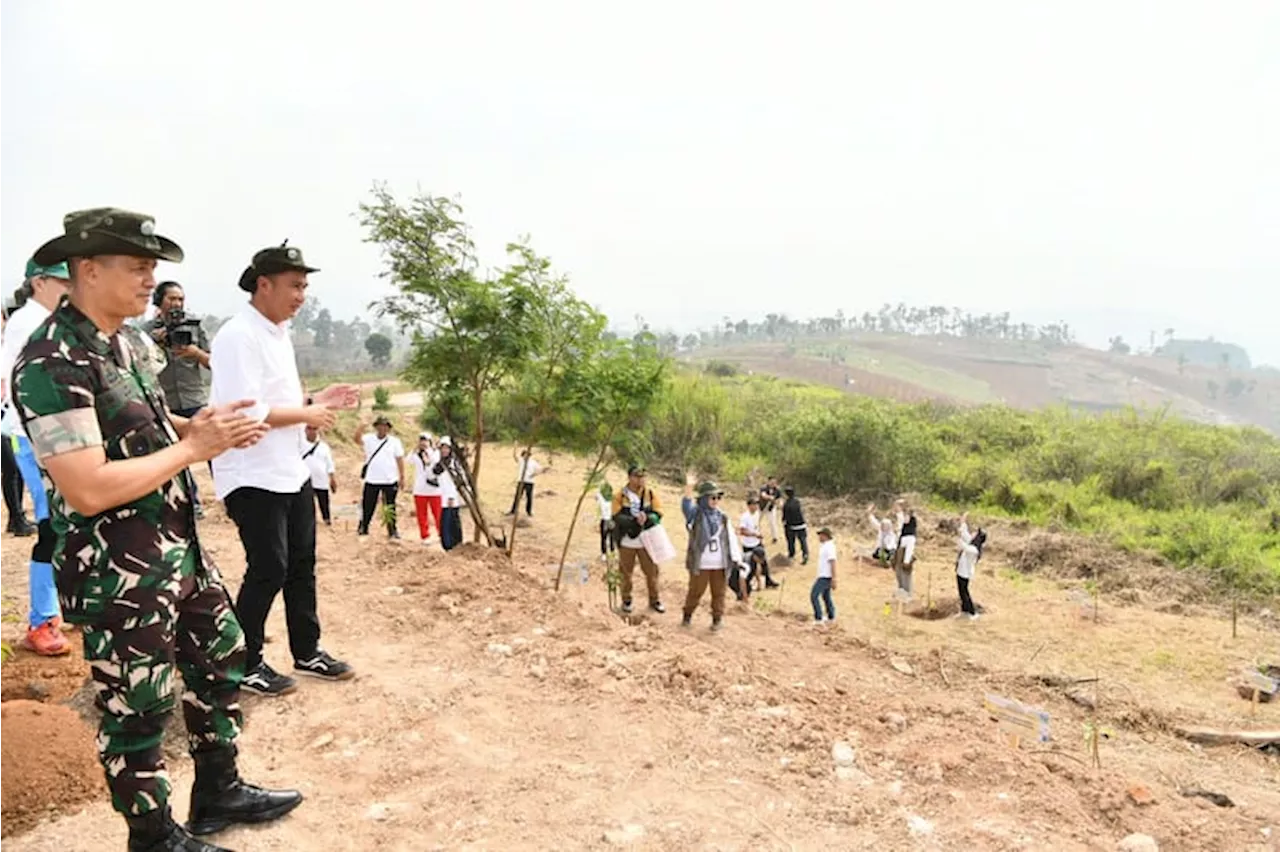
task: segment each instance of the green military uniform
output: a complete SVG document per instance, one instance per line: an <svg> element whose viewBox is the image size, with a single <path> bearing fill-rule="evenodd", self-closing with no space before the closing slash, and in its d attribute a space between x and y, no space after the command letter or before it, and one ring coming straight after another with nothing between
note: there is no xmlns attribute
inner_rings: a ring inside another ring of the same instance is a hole
<svg viewBox="0 0 1280 852"><path fill-rule="evenodd" d="M238 735L243 720L238 699L246 652L241 629L216 567L203 555L197 534L190 474L185 470L153 492L89 518L75 512L55 490L50 509L57 542L53 562L65 620L83 626L84 648L103 712L98 743L115 809L129 816L164 809L171 789L160 748L167 720L174 707L174 668L180 672L185 686L182 702L192 752L228 747ZM126 324L109 337L66 299L30 338L14 369L14 399L38 459L101 445L109 462L152 454L178 441L142 332ZM177 245L154 235L154 223L147 217L121 210L103 209L68 214L65 234L39 250L49 255L131 254L181 260Z"/></svg>

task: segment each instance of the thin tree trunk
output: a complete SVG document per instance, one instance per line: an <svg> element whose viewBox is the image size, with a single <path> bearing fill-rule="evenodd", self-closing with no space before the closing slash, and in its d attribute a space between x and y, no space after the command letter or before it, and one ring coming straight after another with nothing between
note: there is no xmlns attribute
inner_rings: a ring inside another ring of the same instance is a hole
<svg viewBox="0 0 1280 852"><path fill-rule="evenodd" d="M569 547L570 547L577 520L586 496L589 492L600 470L611 443L616 427L615 425L610 431L602 446L587 482L579 496L563 547L555 584L555 592L559 590Z"/></svg>
<svg viewBox="0 0 1280 852"><path fill-rule="evenodd" d="M481 460L484 436L483 405L482 391L477 388L473 393L475 420L475 455L472 470L472 480L474 487L476 504L475 513L482 515L482 510L479 497L479 481L481 469ZM479 542L480 536L480 528L477 524L473 537L473 542ZM488 535L486 523L486 536Z"/></svg>
<svg viewBox="0 0 1280 852"><path fill-rule="evenodd" d="M529 432L530 441L525 451L531 454L533 447L533 441L546 414L547 402L547 390L558 364L558 358L549 360L546 376L544 379L542 396L539 400ZM508 541L507 554L509 558L513 555L516 535L518 512L518 503L522 486L522 476L517 481L513 503L511 534Z"/></svg>

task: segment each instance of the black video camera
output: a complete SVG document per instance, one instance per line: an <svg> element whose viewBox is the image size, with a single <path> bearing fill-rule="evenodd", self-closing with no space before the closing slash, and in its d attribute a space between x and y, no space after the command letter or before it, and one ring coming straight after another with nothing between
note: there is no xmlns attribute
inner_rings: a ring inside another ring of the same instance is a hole
<svg viewBox="0 0 1280 852"><path fill-rule="evenodd" d="M174 349L192 345L197 338L200 325L199 319L186 316L184 310L180 308L175 308L166 312L164 316L164 325L168 346Z"/></svg>

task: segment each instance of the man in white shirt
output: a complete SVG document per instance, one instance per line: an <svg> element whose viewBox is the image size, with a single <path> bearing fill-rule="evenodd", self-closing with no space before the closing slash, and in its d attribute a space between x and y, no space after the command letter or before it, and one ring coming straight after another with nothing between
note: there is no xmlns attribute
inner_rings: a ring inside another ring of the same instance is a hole
<svg viewBox="0 0 1280 852"><path fill-rule="evenodd" d="M13 439L17 467L31 499L37 530L37 539L32 549L29 565L29 603L28 628L23 640L24 647L42 656L57 656L69 653L70 645L60 630L61 616L52 562L56 539L52 526L44 478L33 448L22 427L11 397L11 374L17 360L32 333L47 319L67 292L69 275L66 262L43 267L29 260L21 292L26 294L27 300L7 321L0 349L0 391L3 395L3 430L5 440Z"/></svg>
<svg viewBox="0 0 1280 852"><path fill-rule="evenodd" d="M810 598L816 624L834 623L836 615L832 594L837 588L836 566L837 558L837 549L830 529L824 526L817 532L820 543L817 574L811 590Z"/></svg>
<svg viewBox="0 0 1280 852"><path fill-rule="evenodd" d="M320 436L318 430L313 426L307 424L305 432L306 444L302 452L302 458L306 462L311 478L311 483L317 505L322 519L327 526L332 526L330 499L331 492L336 491L336 469L330 446Z"/></svg>
<svg viewBox="0 0 1280 852"><path fill-rule="evenodd" d="M308 274L317 270L306 265L299 249L283 245L257 252L239 280L239 287L252 295L249 304L224 324L212 343L212 404L251 398L257 403L245 412L272 427L265 437L253 447L227 451L213 460L215 490L238 529L246 555L246 569L236 606L245 634L248 655L243 687L260 695L279 696L296 690L293 679L278 673L262 659L265 622L277 593L283 592L290 645L296 671L334 681L353 678L354 670L319 647L320 625L316 609L315 556L315 519L310 470L301 458L306 424L321 430L332 427L336 409L356 408L360 393L353 385L332 385L308 400L304 396L287 324L305 301Z"/></svg>
<svg viewBox="0 0 1280 852"><path fill-rule="evenodd" d="M534 483L535 479L544 469L531 455L530 451L526 448L520 452L516 459L518 465L517 488L511 509L507 514L512 515L516 514L521 496L524 495L527 516L532 517L532 510Z"/></svg>
<svg viewBox="0 0 1280 852"><path fill-rule="evenodd" d="M385 507L389 508L390 518L387 526L389 538L400 538L396 524L395 510L398 490L404 486L404 448L399 438L391 435L392 423L386 416L380 415L372 422L376 434L366 434L366 425L362 423L358 426L354 436L356 443L363 448L365 461L361 472L363 484L362 515L358 530L359 535L367 535L380 497Z"/></svg>

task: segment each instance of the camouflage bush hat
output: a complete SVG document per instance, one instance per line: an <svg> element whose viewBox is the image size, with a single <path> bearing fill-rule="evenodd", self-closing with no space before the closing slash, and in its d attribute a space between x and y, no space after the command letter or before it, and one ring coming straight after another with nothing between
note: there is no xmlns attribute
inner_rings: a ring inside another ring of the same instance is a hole
<svg viewBox="0 0 1280 852"><path fill-rule="evenodd" d="M286 239L281 245L260 250L253 257L250 265L243 272L238 283L239 288L250 293L255 292L257 278L262 275L269 275L291 270L311 273L321 271L305 264L301 250L295 247L288 247Z"/></svg>
<svg viewBox="0 0 1280 852"><path fill-rule="evenodd" d="M73 257L89 257L101 255L117 255L152 258L180 263L184 257L183 250L172 240L156 234L154 218L146 214L110 207L102 207L68 213L63 218L64 234L50 240L34 252L31 262L42 267L52 267Z"/></svg>
<svg viewBox="0 0 1280 852"><path fill-rule="evenodd" d="M394 428L392 421L386 415L379 415L374 420L372 425L376 426L381 425L385 425L389 427Z"/></svg>

